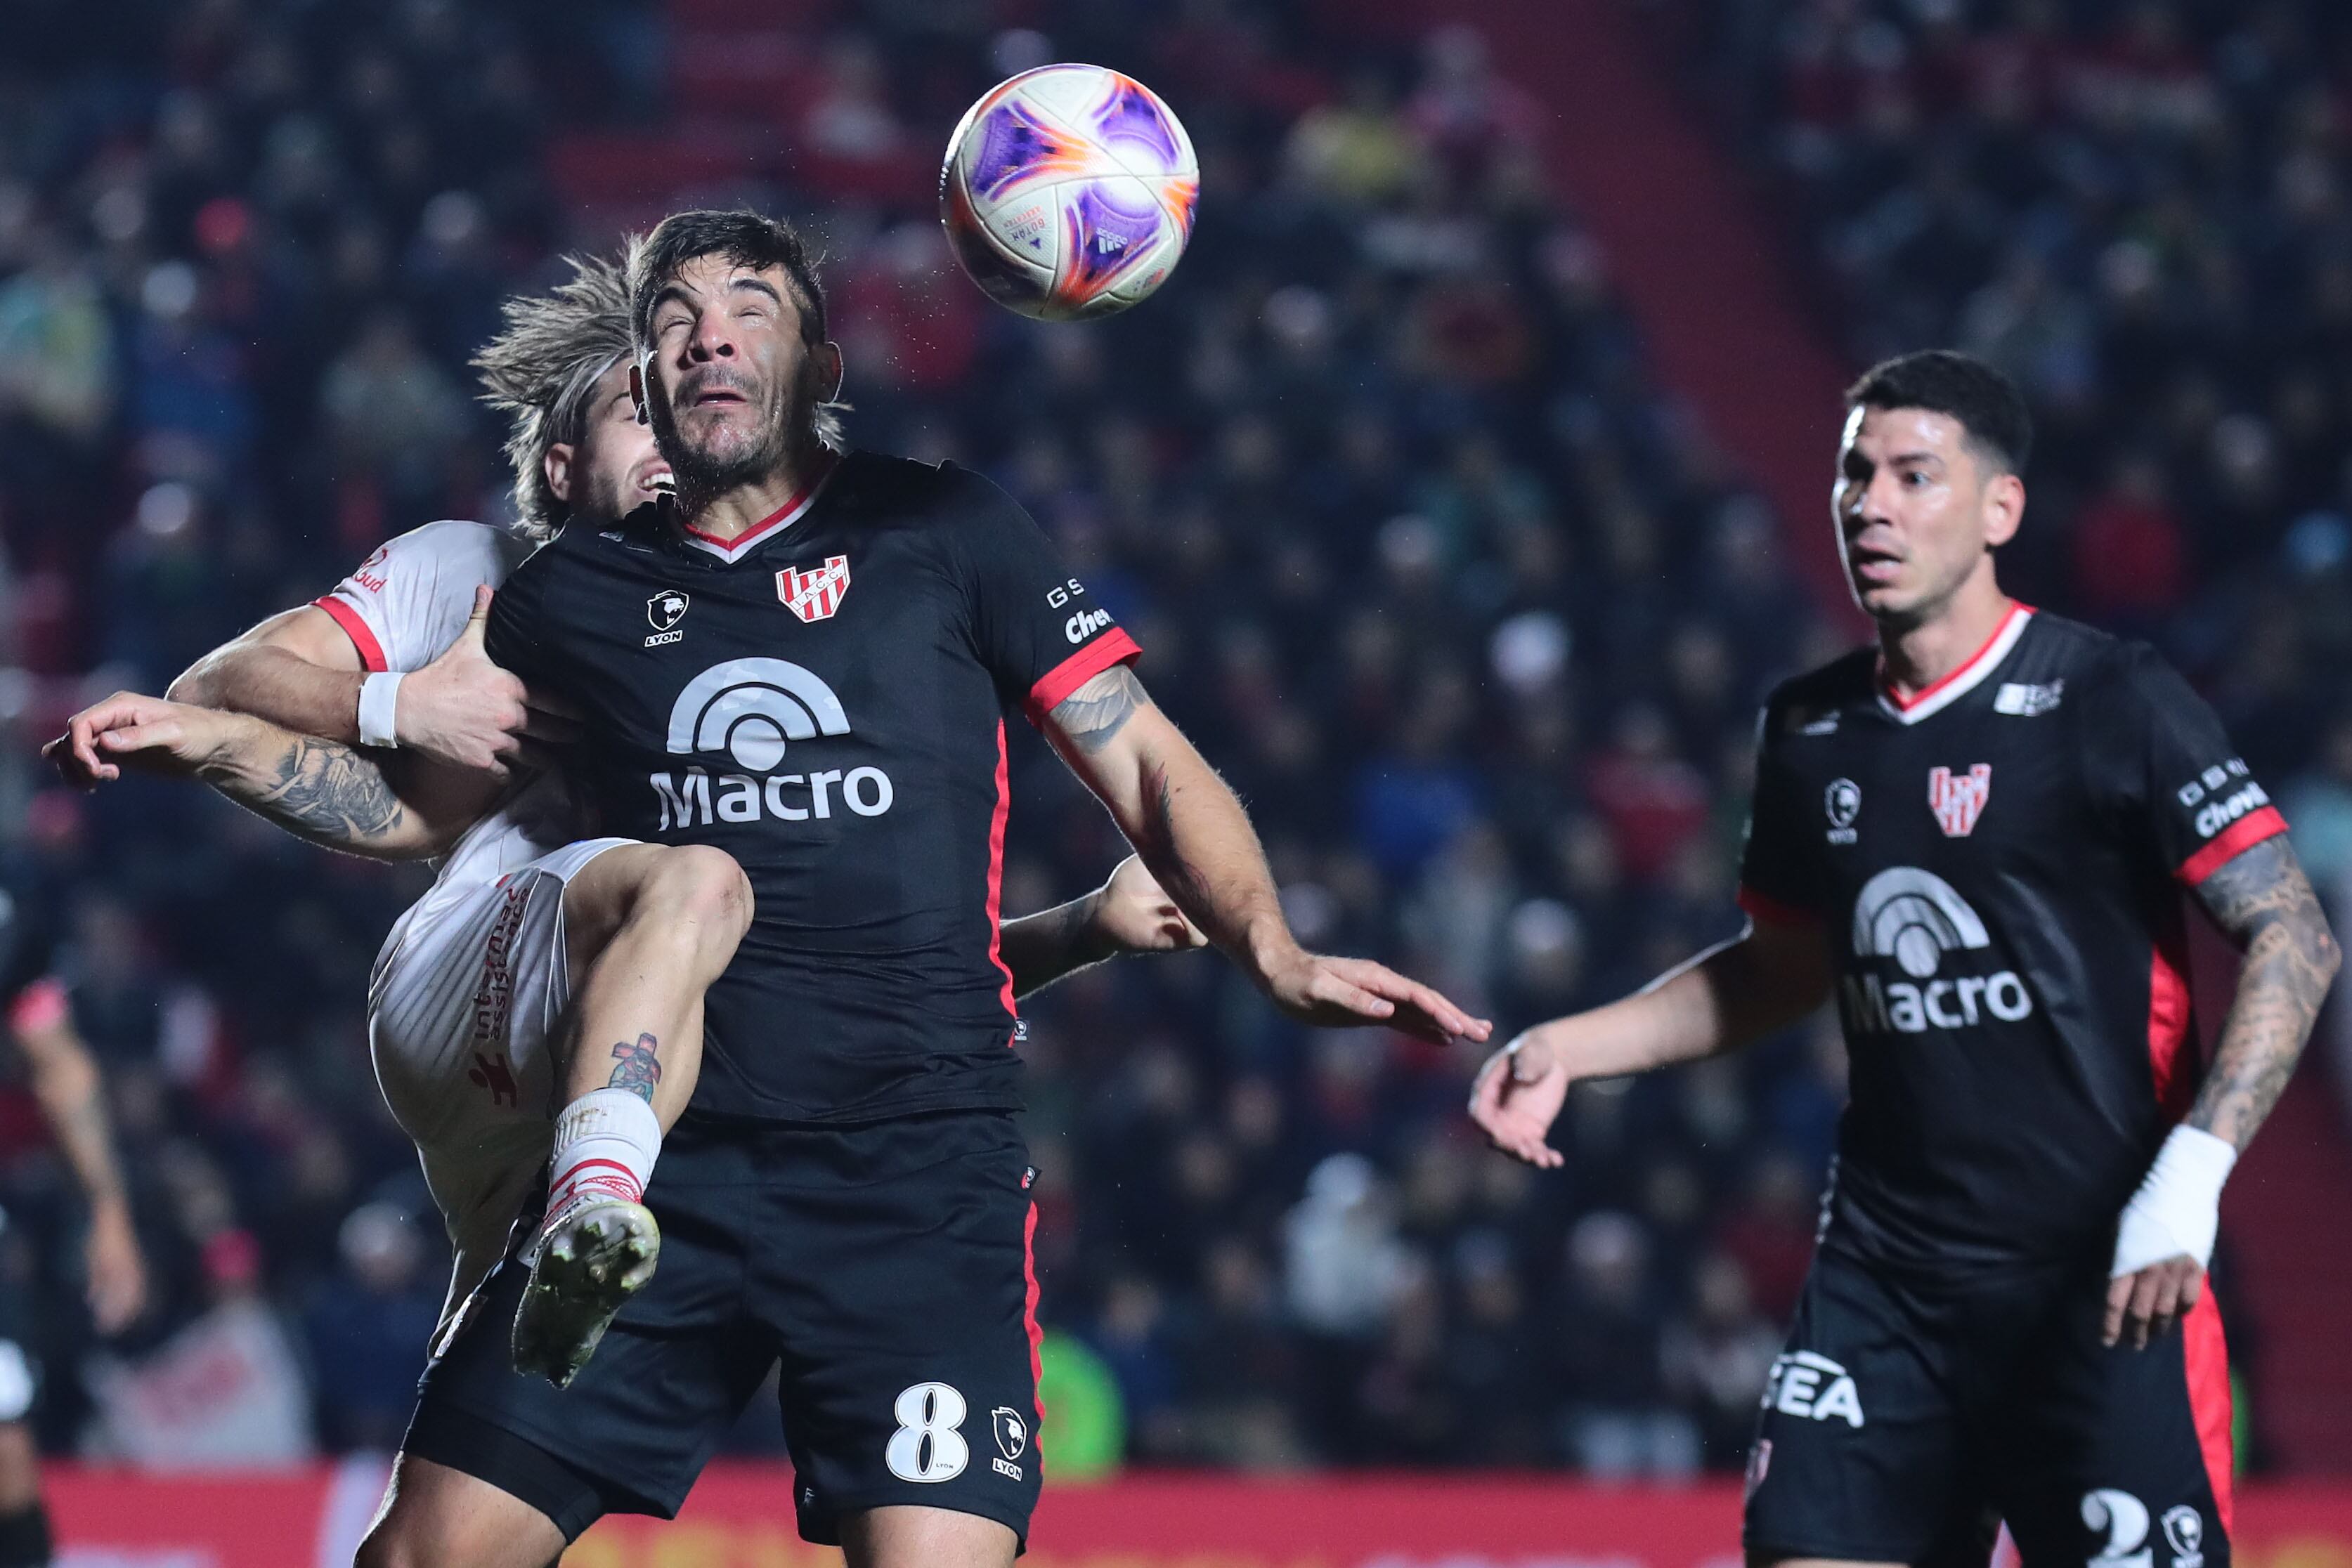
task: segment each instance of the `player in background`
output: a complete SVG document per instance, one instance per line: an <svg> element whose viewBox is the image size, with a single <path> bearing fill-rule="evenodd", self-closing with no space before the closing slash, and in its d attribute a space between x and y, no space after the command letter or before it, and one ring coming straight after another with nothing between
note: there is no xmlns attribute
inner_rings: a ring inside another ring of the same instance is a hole
<svg viewBox="0 0 2352 1568"><path fill-rule="evenodd" d="M34 1098L87 1203L89 1212L83 1252L88 1302L100 1333L115 1334L134 1321L146 1307L145 1274L124 1186L109 1131L102 1081L87 1048L73 1030L68 989L51 973L52 946L38 896L14 878L0 881L0 1007L8 1038L26 1061ZM51 1562L51 1528L40 1496L37 1446L26 1418L38 1390L35 1364L19 1342L22 1304L15 1291L0 1292L0 1568L43 1568Z"/></svg>
<svg viewBox="0 0 2352 1568"><path fill-rule="evenodd" d="M510 577L491 614L492 655L579 710L584 733L569 776L612 830L728 849L752 879L757 911L734 963L709 994L703 1076L646 1197L672 1239L661 1271L617 1318L596 1356L562 1395L506 1371L496 1324L521 1298L524 1274L511 1259L484 1285L485 1308L431 1370L395 1470L395 1497L360 1553L367 1568L540 1568L606 1511L673 1513L722 1432L778 1358L803 1533L839 1543L857 1568L1012 1563L1036 1495L1034 1283L1013 1009L998 958L995 906L1008 792L1003 716L1024 708L1098 793L1180 907L1288 1013L1316 1024L1388 1021L1430 1037L1486 1032L1441 998L1372 964L1306 954L1287 932L1256 840L1237 803L1123 668L1135 645L1068 575L1026 514L975 474L829 447L815 418L840 382L815 272L793 231L752 214L688 214L664 221L633 274L645 402L678 494L606 529L570 528ZM646 606L681 599L677 639L648 642Z"/></svg>
<svg viewBox="0 0 2352 1568"><path fill-rule="evenodd" d="M1980 361L1934 351L1882 363L1853 387L1834 493L1841 559L1879 643L1779 687L1765 710L1741 894L1750 928L1618 1003L1528 1029L1481 1069L1471 1112L1499 1147L1541 1167L1561 1163L1545 1139L1570 1086L1730 1051L1837 998L1852 1061L1851 1092L1814 1267L1769 1386L1750 1469L1745 1541L1750 1563L1984 1561L1992 1517L2005 1517L2026 1562L2227 1568L2231 1457L2226 1352L2204 1280L2225 1176L2281 1093L2337 967L2337 950L2274 810L2205 703L2152 651L2015 603L1998 586L1994 555L2021 524L2031 423L2015 386ZM2186 976L2184 888L2242 956L2211 1065L2199 1072Z"/></svg>
<svg viewBox="0 0 2352 1568"><path fill-rule="evenodd" d="M572 279L547 298L512 302L504 332L477 361L515 430L508 444L521 530L444 520L395 538L315 604L283 613L202 660L173 687L181 703L121 693L78 715L52 753L71 781L89 787L130 766L197 778L310 841L385 861L448 855L436 885L388 935L371 989L371 1044L387 1101L417 1147L457 1255L437 1345L504 1245L515 1214L548 1166L557 1084L578 1104L596 1073L651 1075L657 1124L666 1131L690 1090L699 1056L699 992L730 953L747 913L738 870L717 851L673 850L610 839L566 842L574 825L552 783L490 810L514 788L506 766L529 742L530 716L520 684L480 651L486 598L515 559L575 514L604 518L649 497L667 472L626 399L627 316L617 267L577 259ZM1109 956L1197 946L1202 940L1138 863L1126 862L1094 894L1004 926L1005 955L1023 994ZM666 1052L584 1063L566 1042L612 1033L591 1015L646 998L679 1022ZM521 1344L527 1364L562 1376L586 1356L610 1313L608 1295ZM404 669L388 720L400 748L356 747L369 681ZM653 1259L633 1256L617 1283L641 1285ZM598 1153L595 1142L573 1136L566 1152L575 1167ZM561 1027L574 975L586 975L567 1030Z"/></svg>

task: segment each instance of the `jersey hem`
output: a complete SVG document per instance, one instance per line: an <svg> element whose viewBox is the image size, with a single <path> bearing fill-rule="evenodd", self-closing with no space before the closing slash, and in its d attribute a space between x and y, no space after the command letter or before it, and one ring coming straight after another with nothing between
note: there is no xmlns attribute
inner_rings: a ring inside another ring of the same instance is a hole
<svg viewBox="0 0 2352 1568"><path fill-rule="evenodd" d="M2194 888L2246 849L2288 831L2288 825L2275 806L2264 806L2235 823L2181 863L2175 874L2180 882Z"/></svg>
<svg viewBox="0 0 2352 1568"><path fill-rule="evenodd" d="M911 1099L885 1105L824 1113L783 1114L755 1110L712 1112L689 1105L688 1111L698 1120L732 1125L780 1128L838 1128L869 1126L941 1112L982 1112L1021 1113L1027 1109L1025 1099L1016 1094L988 1092L969 1092Z"/></svg>
<svg viewBox="0 0 2352 1568"><path fill-rule="evenodd" d="M380 643L362 615L348 603L333 593L317 598L312 603L326 612L348 635L361 657L364 668L371 673L387 673L388 664Z"/></svg>
<svg viewBox="0 0 2352 1568"><path fill-rule="evenodd" d="M1043 717L1085 683L1113 665L1139 659L1142 651L1125 629L1114 627L1105 635L1076 652L1038 680L1031 689L1025 708L1032 725L1042 725Z"/></svg>

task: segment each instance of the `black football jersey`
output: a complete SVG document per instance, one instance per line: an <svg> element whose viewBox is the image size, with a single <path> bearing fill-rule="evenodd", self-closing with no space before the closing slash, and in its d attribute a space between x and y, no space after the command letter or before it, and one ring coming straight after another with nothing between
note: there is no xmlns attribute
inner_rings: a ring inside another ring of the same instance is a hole
<svg viewBox="0 0 2352 1568"><path fill-rule="evenodd" d="M1740 898L1756 920L1816 922L1832 948L1852 1073L1825 1238L1868 1256L1937 1270L2052 1260L2102 1246L2167 1131L2195 1096L2183 889L2285 825L2206 703L2151 650L2019 605L1987 645L1949 677L1905 702L1885 686L1874 651L1864 650L1779 687L1765 711Z"/></svg>
<svg viewBox="0 0 2352 1568"><path fill-rule="evenodd" d="M492 658L586 715L585 737L565 762L567 776L606 834L725 849L749 874L757 911L732 966L709 993L698 1112L778 1122L851 1122L948 1108L1017 1108L1021 1103L1012 979L998 952L999 893L1008 794L1004 712L1036 719L1095 674L1139 655L1137 645L1066 570L1034 522L1001 490L971 471L859 453L841 458L814 489L729 546L685 529L662 507L647 507L613 528L576 523L516 570L496 599L487 641Z"/></svg>

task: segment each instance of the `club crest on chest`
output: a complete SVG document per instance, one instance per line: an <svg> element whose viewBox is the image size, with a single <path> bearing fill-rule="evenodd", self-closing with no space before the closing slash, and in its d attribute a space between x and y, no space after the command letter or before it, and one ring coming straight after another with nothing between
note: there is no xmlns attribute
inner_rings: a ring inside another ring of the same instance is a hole
<svg viewBox="0 0 2352 1568"><path fill-rule="evenodd" d="M788 567L775 573L778 597L804 624L830 618L837 612L850 585L850 567L845 554L828 557L821 566L807 570Z"/></svg>

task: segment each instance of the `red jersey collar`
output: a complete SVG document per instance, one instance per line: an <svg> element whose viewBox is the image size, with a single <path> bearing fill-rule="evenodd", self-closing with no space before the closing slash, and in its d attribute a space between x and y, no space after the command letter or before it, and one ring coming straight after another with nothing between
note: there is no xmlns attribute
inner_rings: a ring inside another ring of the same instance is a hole
<svg viewBox="0 0 2352 1568"><path fill-rule="evenodd" d="M1916 724L1964 696L1994 671L2013 648L2035 612L2032 607L2014 601L1985 643L1959 666L1907 698L1897 692L1888 679L1883 653L1878 660L1877 675L1881 705L1886 712L1906 725Z"/></svg>
<svg viewBox="0 0 2352 1568"><path fill-rule="evenodd" d="M838 467L838 455L827 450L820 470L780 507L730 542L686 523L678 524L684 541L731 564L804 516Z"/></svg>

